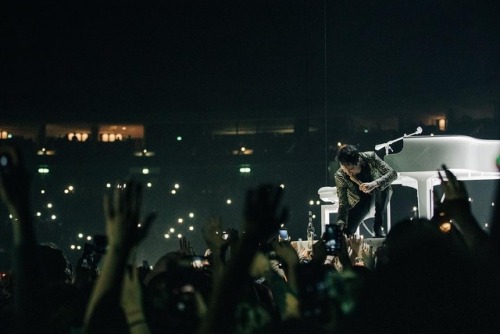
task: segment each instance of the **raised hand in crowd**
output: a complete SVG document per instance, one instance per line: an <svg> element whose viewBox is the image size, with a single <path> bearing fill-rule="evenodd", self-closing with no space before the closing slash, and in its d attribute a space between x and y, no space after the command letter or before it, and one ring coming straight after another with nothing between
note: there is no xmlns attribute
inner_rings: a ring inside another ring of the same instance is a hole
<svg viewBox="0 0 500 334"><path fill-rule="evenodd" d="M96 328L101 331L107 326L111 326L109 318L99 319L104 308L97 308L104 299L113 307L120 305L120 299L121 289L128 261L133 250L144 238L156 215L154 213L150 214L141 222L140 215L142 200L142 188L140 184L134 181L130 181L125 184L117 186L112 195L106 195L104 199L104 206L106 230L108 241L108 248L101 273L97 280L88 305L85 318L85 325L88 332L92 333ZM129 327L146 326L145 322L137 323L135 317L133 323L128 322ZM128 314L126 320L130 319Z"/></svg>
<svg viewBox="0 0 500 334"><path fill-rule="evenodd" d="M252 189L247 192L244 215L244 231L239 244L232 254L232 259L225 268L222 277L215 284L207 317L202 324L201 333L233 333L236 325L235 311L243 295L242 287L247 279L250 267L260 244L267 243L272 235L277 235L280 224L284 223L287 217L287 210L281 206L282 193L283 189L278 186L270 185L262 185L256 189Z"/></svg>
<svg viewBox="0 0 500 334"><path fill-rule="evenodd" d="M472 213L468 194L464 183L458 180L454 174L443 165L443 169L446 176L446 179L438 172L439 177L441 181L441 185L445 198L436 211L438 215L444 215L452 219L452 221L464 237L466 243L473 254L482 257L488 257L489 243L489 237L481 228Z"/></svg>

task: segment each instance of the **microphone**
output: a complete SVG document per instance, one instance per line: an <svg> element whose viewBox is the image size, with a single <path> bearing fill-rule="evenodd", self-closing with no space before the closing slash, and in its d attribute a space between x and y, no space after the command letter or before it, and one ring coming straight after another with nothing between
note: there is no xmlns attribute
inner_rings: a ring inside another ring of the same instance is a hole
<svg viewBox="0 0 500 334"><path fill-rule="evenodd" d="M385 147L386 144L384 142L383 144L379 144L375 146L375 150L377 150L377 151Z"/></svg>

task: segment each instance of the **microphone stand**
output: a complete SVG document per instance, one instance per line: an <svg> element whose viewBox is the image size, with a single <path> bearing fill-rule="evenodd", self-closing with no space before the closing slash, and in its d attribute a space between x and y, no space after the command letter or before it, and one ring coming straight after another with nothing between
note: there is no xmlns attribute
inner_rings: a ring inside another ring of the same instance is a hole
<svg viewBox="0 0 500 334"><path fill-rule="evenodd" d="M391 140L385 143L376 145L375 148L376 151L381 150L379 149L385 148L385 154L388 155L390 150L392 153L392 148L389 146L392 144L407 137L408 137L420 134L422 133L422 128L420 127L418 127L415 132L407 135L408 134L404 134L403 136L393 140Z"/></svg>

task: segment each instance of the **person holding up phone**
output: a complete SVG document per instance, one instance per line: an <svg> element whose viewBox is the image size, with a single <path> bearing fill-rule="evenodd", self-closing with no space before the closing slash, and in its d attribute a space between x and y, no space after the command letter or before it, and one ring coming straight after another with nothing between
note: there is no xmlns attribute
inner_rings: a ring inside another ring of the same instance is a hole
<svg viewBox="0 0 500 334"><path fill-rule="evenodd" d="M373 151L365 152L359 152L355 146L351 145L344 145L339 148L337 156L337 161L341 164L334 176L335 182L339 199L339 209L338 213L337 224L342 226L344 233L350 236L354 234L358 227L368 214L372 206L375 206L375 218L373 228L375 238L383 238L385 235L383 228L386 222L386 209L392 195L392 189L390 184L397 179L397 173Z"/></svg>

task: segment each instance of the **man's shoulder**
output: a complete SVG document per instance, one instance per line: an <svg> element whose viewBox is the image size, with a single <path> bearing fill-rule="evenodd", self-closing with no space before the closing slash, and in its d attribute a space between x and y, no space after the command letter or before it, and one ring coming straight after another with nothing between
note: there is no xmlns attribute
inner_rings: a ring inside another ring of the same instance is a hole
<svg viewBox="0 0 500 334"><path fill-rule="evenodd" d="M376 157L378 155L373 151L366 151L364 152L360 152L360 155L364 158L372 159Z"/></svg>

